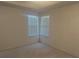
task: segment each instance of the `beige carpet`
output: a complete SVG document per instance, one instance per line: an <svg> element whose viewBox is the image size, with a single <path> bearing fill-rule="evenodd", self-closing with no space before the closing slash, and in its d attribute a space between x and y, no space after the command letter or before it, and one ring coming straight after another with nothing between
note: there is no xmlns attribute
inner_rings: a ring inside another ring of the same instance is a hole
<svg viewBox="0 0 79 59"><path fill-rule="evenodd" d="M73 57L68 54L63 52L50 47L41 43L37 43L27 46L22 47L8 51L2 52L0 52L0 57L4 57L9 58L9 57L12 58L16 57L15 58L17 57L18 59L18 57L21 58L19 57L23 58L21 57L26 58L71 58Z"/></svg>

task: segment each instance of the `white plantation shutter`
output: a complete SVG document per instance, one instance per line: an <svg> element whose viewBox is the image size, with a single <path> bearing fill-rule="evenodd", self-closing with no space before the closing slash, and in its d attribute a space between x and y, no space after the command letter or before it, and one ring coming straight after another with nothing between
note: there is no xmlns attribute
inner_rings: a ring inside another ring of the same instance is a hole
<svg viewBox="0 0 79 59"><path fill-rule="evenodd" d="M49 27L48 29L49 25L48 27L49 23L49 16L43 16L42 15L41 20L40 24L41 22L40 27L40 35L43 36L48 36L48 31Z"/></svg>
<svg viewBox="0 0 79 59"><path fill-rule="evenodd" d="M39 29L38 18L37 16L28 15L28 35L31 36L38 36L39 32Z"/></svg>

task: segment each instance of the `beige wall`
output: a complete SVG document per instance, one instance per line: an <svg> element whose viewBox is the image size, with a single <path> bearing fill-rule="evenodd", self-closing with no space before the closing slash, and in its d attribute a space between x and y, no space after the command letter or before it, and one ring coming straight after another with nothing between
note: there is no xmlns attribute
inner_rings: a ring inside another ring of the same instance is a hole
<svg viewBox="0 0 79 59"><path fill-rule="evenodd" d="M50 35L48 40L42 40L42 42L46 43L56 48L66 52L77 57L79 57L79 3L78 3L76 4L75 4L64 6L60 8L56 8L55 10L52 9L50 13L48 10L47 14L45 12L45 16L46 15L50 15L50 19L51 17L50 22Z"/></svg>
<svg viewBox="0 0 79 59"><path fill-rule="evenodd" d="M26 17L24 17L23 12L22 10L15 8L8 7L4 6L0 6L0 50L4 50L5 49L18 47L26 44L30 44L35 42L38 40L34 39L36 40L32 39L29 39L27 35L27 24L25 24L25 21Z"/></svg>

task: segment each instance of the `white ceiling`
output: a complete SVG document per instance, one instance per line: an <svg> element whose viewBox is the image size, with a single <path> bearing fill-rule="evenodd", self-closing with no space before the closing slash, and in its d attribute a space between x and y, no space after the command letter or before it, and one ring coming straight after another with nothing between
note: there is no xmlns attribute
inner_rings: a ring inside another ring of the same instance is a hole
<svg viewBox="0 0 79 59"><path fill-rule="evenodd" d="M28 8L35 9L42 9L52 5L52 6L61 2L62 1L7 1L5 2L17 5Z"/></svg>

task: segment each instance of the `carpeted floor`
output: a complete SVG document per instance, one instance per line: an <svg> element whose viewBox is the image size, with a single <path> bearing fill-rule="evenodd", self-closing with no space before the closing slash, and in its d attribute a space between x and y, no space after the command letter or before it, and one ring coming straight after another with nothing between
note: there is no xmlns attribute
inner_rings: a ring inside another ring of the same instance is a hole
<svg viewBox="0 0 79 59"><path fill-rule="evenodd" d="M61 51L55 49L41 43L37 43L27 46L22 47L15 49L9 50L11 51L0 52L0 57L9 58L70 58L74 57L70 55Z"/></svg>

